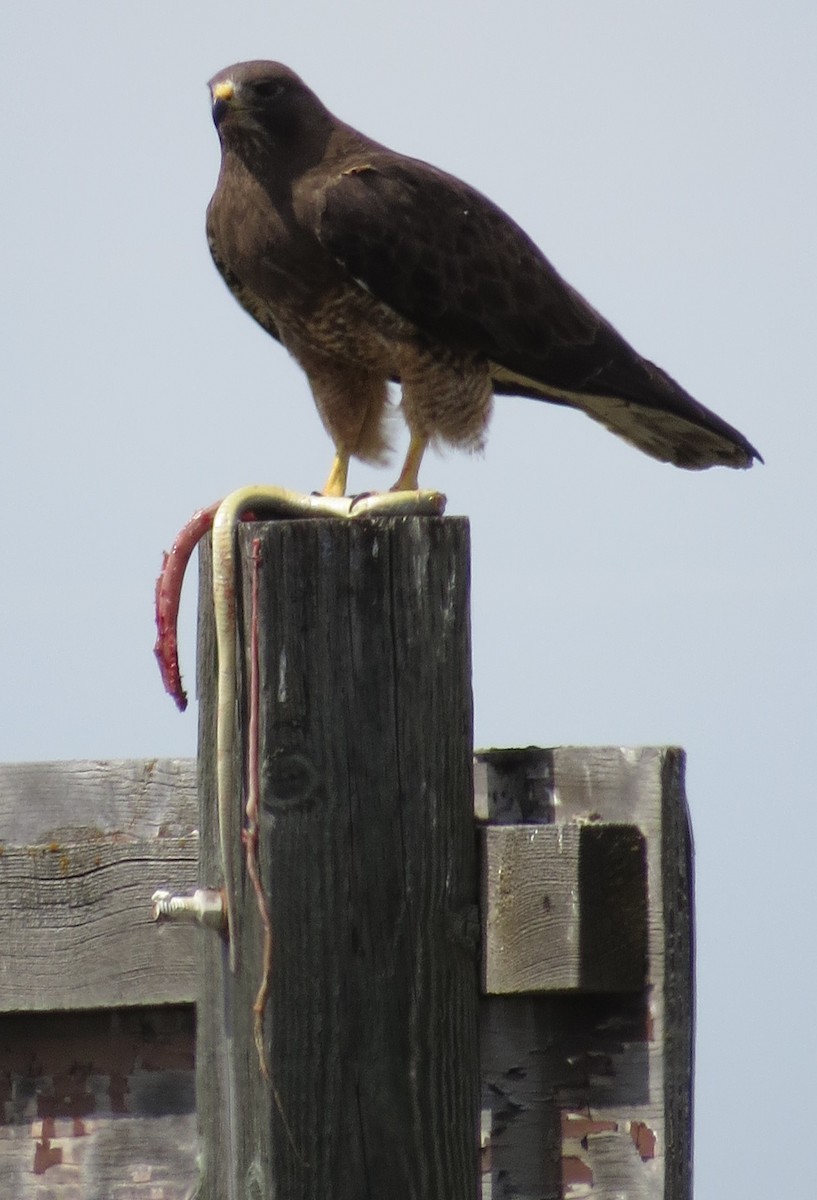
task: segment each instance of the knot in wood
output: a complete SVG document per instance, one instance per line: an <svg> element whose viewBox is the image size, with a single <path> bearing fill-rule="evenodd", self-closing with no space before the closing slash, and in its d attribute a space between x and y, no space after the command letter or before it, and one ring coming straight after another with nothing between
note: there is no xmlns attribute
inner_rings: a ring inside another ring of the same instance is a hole
<svg viewBox="0 0 817 1200"><path fill-rule="evenodd" d="M268 811L273 812L277 810L297 807L302 808L313 802L319 783L319 773L310 759L302 753L280 750L276 750L270 757L266 765L266 786L263 790L262 806Z"/></svg>

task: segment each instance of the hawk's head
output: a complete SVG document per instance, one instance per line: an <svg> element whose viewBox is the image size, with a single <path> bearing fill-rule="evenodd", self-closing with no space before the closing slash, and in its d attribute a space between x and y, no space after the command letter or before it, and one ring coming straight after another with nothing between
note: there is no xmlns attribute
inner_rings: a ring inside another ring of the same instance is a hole
<svg viewBox="0 0 817 1200"><path fill-rule="evenodd" d="M321 158L334 119L318 98L303 82L298 75L283 64L265 61L251 61L230 66L216 74L209 82L214 120L222 145L240 152L252 147L256 153L277 156L283 152L296 157L300 164Z"/></svg>

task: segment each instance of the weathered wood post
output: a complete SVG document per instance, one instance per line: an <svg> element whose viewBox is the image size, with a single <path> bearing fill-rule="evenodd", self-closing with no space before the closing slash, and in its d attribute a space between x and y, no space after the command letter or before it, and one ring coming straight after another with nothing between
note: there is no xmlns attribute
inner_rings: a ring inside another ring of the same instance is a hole
<svg viewBox="0 0 817 1200"><path fill-rule="evenodd" d="M239 780L246 771L247 665L251 611L253 540L260 555L258 623L260 639L260 878L270 906L272 961L263 1035L271 1078L263 1078L254 1039L253 1006L262 976L263 929L240 835L243 796L233 797L232 874L237 881L236 972L232 973L219 935L201 930L198 1062L198 1102L203 1144L202 1200L330 1200L476 1200L479 1113L477 872L473 806L468 527L463 519L396 518L364 521L302 520L255 524L240 528L239 639L243 678L238 687L236 768ZM201 885L221 885L215 794L215 665L208 547L202 552L199 650Z"/></svg>
<svg viewBox="0 0 817 1200"><path fill-rule="evenodd" d="M481 1039L483 1094L483 1200L550 1200L589 1195L602 1200L691 1200L694 994L692 842L684 791L684 752L671 748L570 747L543 749L480 752L475 767L475 799L482 840L483 987Z"/></svg>

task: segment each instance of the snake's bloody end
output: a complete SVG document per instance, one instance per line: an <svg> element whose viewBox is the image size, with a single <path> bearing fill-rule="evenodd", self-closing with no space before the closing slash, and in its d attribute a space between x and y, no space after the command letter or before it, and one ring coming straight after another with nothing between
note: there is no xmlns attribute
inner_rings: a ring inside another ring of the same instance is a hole
<svg viewBox="0 0 817 1200"><path fill-rule="evenodd" d="M212 527L220 501L196 511L177 536L169 552L164 553L162 570L156 582L155 597L155 614L157 634L154 650L164 687L181 712L187 708L187 695L182 685L179 663L177 625L182 584L188 561L198 542Z"/></svg>
<svg viewBox="0 0 817 1200"><path fill-rule="evenodd" d="M187 696L182 686L178 658L177 626L181 590L187 564L194 548L205 534L211 530L222 503L228 506L228 515L231 522L256 520L259 508L273 517L297 517L368 518L403 516L443 516L447 499L440 493L428 491L391 492L383 494L367 493L357 497L327 497L313 494L308 496L275 486L253 486L237 490L224 502L220 501L196 512L177 536L169 553L165 554L162 569L155 588L155 608L157 635L154 650L164 686L182 712L187 708Z"/></svg>
<svg viewBox="0 0 817 1200"><path fill-rule="evenodd" d="M170 553L164 552L162 569L156 581L155 596L155 614L157 633L154 650L164 688L173 699L181 712L187 708L187 695L182 685L178 660L177 629L178 606L180 594L179 589L171 596L171 585L167 580L173 569Z"/></svg>
<svg viewBox="0 0 817 1200"><path fill-rule="evenodd" d="M185 711L188 703L187 694L182 685L178 654L178 616L182 586L188 562L199 541L212 529L215 516L222 502L220 499L207 507L197 510L176 537L170 551L164 553L162 569L156 581L155 594L155 615L157 634L154 649L163 685L181 712ZM252 512L243 513L241 520L254 520L256 515Z"/></svg>

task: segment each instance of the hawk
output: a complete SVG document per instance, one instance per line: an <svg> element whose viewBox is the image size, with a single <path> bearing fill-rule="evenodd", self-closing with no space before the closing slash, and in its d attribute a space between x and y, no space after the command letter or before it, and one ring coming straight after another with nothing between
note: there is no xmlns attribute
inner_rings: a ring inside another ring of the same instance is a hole
<svg viewBox="0 0 817 1200"><path fill-rule="evenodd" d="M306 373L320 416L335 446L335 456L324 494L344 495L350 457L378 463L388 457L388 384L399 383L411 442L394 490L416 490L421 459L430 441L478 450L483 444L495 393L515 394L577 408L652 457L685 468L748 467L761 456L741 433L691 397L661 369L639 355L557 272L529 237L508 215L475 189L431 165L385 148L336 118L292 70L277 62L253 61L230 66L210 80L213 117L223 154L218 181L207 211L207 236L214 262L236 299L267 332L282 343Z"/></svg>

